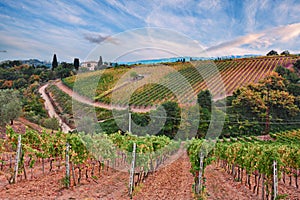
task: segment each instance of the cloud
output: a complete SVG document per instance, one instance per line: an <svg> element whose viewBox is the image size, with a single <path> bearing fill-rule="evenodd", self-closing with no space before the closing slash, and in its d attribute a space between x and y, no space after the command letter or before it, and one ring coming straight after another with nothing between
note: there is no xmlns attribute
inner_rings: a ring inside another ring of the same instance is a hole
<svg viewBox="0 0 300 200"><path fill-rule="evenodd" d="M107 3L121 11L127 14L128 15L135 17L143 21L144 20L144 16L143 15L146 10L146 8L142 3L142 5L137 2L133 2L129 1L122 2L114 0L108 0Z"/></svg>
<svg viewBox="0 0 300 200"><path fill-rule="evenodd" d="M250 32L254 32L252 31L255 30L256 22L257 22L256 17L256 15L260 5L260 1L256 0L252 0L249 2L245 2L249 5L245 7L245 15L246 31Z"/></svg>
<svg viewBox="0 0 300 200"><path fill-rule="evenodd" d="M251 34L246 36L240 37L231 41L224 42L215 46L210 47L206 49L207 52L211 52L217 50L229 48L234 47L240 46L245 44L249 44L255 41L260 37L263 35L261 34Z"/></svg>
<svg viewBox="0 0 300 200"><path fill-rule="evenodd" d="M100 35L96 36L86 35L83 37L87 40L92 43L97 43L98 44L104 41L107 37L104 37Z"/></svg>
<svg viewBox="0 0 300 200"><path fill-rule="evenodd" d="M235 48L241 48L257 50L264 50L268 48L277 47L289 43L291 48L292 47L293 47L292 43L293 43L297 40L300 35L300 23L297 23L289 25L276 27L274 28L268 29L258 33L250 34L238 38L230 41L224 42L220 44L210 47L205 50L210 53L211 53L224 50L224 51L229 50Z"/></svg>
<svg viewBox="0 0 300 200"><path fill-rule="evenodd" d="M115 44L119 44L118 40L110 36L103 36L99 34L97 35L89 35L85 34L84 37L84 39L88 40L89 42L99 44L103 42L104 41L105 41Z"/></svg>
<svg viewBox="0 0 300 200"><path fill-rule="evenodd" d="M109 61L132 61L148 59L156 59L164 57L192 56L199 56L204 55L203 50L199 44L199 43L184 35L172 30L161 28L143 28L141 29L136 29L111 36L113 38L118 40L120 44L115 45L110 42L105 41L100 44L91 52L86 60L97 60L101 54L103 58Z"/></svg>
<svg viewBox="0 0 300 200"><path fill-rule="evenodd" d="M28 0L23 4L22 8L36 15L40 15L40 10L43 10L44 14L43 18L45 16L47 17L45 18L50 18L63 22L74 25L85 25L88 23L80 16L84 16L87 14L81 7L74 3L73 4L62 2L64 1L45 1L41 2L33 1L28 1Z"/></svg>
<svg viewBox="0 0 300 200"><path fill-rule="evenodd" d="M197 40L201 45L206 47L210 55L218 54L257 53L265 52L265 49L287 49L291 52L298 50L300 45L299 34L299 16L300 2L296 0L286 1L279 1L275 3L271 0L236 1L206 0L195 1L191 0L161 0L145 1L107 0L101 1L97 0L76 0L72 1L64 0L58 1L54 0L40 1L25 0L16 2L10 1L3 1L1 5L0 24L0 47L8 52L1 54L1 59L6 58L38 57L44 59L51 58L54 52L58 54L60 59L70 59L74 57L84 58L88 52L96 46L103 43L110 44L111 49L103 49L105 55L109 58L114 58L115 47L122 49L125 44L129 46L142 45L149 45L142 36L131 35L121 40L116 40L115 35L141 27L153 27L168 28L179 33L183 33L192 40ZM161 47L168 45L174 49L184 49L186 56L195 55L197 51L185 47L181 41L172 40L172 34L153 40L161 43ZM149 50L147 54L155 56L156 52Z"/></svg>
<svg viewBox="0 0 300 200"><path fill-rule="evenodd" d="M275 37L277 34L279 38L280 37L282 42L286 42L295 38L299 36L300 34L300 23L294 23L296 24L292 24L282 27L275 28L270 30L269 33L273 33Z"/></svg>
<svg viewBox="0 0 300 200"><path fill-rule="evenodd" d="M145 12L149 9L144 2L134 1L115 1L109 0L103 1L81 0L76 0L77 4L84 8L88 13L85 18L88 22L89 30L87 31L93 31L104 32L103 29L110 29L110 32L114 33L123 31L131 28L135 28L145 26L144 20Z"/></svg>
<svg viewBox="0 0 300 200"><path fill-rule="evenodd" d="M67 27L63 27L57 28L57 26L53 24L46 23L42 20L38 19L30 21L33 25L26 28L23 27L29 24L26 21L22 23L24 26L19 25L17 26L7 26L10 27L4 30L0 30L0 46L9 52L7 52L4 57L4 54L1 55L1 59L12 59L35 58L46 60L50 59L53 55L53 53L57 53L60 59L68 62L73 60L74 57L78 57L82 60L87 54L94 46L86 42L82 37L83 32L79 29L75 31ZM19 20L18 24L21 23Z"/></svg>
<svg viewBox="0 0 300 200"><path fill-rule="evenodd" d="M211 10L213 11L217 11L221 9L221 0L213 0L209 1L200 1L197 6L199 9L211 11Z"/></svg>
<svg viewBox="0 0 300 200"><path fill-rule="evenodd" d="M61 13L53 12L51 13L50 13L53 17L60 21L68 23L74 25L87 25L88 23L83 19L75 15L74 15L67 13Z"/></svg>

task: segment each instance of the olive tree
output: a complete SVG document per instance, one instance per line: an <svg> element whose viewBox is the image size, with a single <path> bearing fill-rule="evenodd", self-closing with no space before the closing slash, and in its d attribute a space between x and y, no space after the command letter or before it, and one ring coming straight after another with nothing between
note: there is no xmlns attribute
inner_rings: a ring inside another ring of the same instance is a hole
<svg viewBox="0 0 300 200"><path fill-rule="evenodd" d="M0 124L3 125L7 124L9 121L12 126L13 124L13 120L17 118L21 115L22 111L21 103L19 97L19 92L15 90L12 90L9 89L5 90L0 90Z"/></svg>

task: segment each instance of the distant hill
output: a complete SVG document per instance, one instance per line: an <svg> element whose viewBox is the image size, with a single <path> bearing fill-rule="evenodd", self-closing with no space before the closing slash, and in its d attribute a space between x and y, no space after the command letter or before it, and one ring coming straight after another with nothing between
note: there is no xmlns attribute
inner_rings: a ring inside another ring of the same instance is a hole
<svg viewBox="0 0 300 200"><path fill-rule="evenodd" d="M9 60L1 61L0 63L1 65L4 64L8 63L6 64L10 65L15 63L18 64L27 64L31 66L45 66L50 68L51 66L51 62L43 61L41 61L37 59L30 59L26 60Z"/></svg>
<svg viewBox="0 0 300 200"><path fill-rule="evenodd" d="M50 68L51 66L51 62L43 61L41 61L37 59L30 59L28 60L21 60L22 63L25 64L37 66L43 66L43 65Z"/></svg>
<svg viewBox="0 0 300 200"><path fill-rule="evenodd" d="M163 58L158 59L140 60L136 61L124 62L118 62L118 64L132 65L139 64L154 64L165 63L169 63L181 61L184 59L185 61L189 61L210 60L224 60L242 58L253 58L261 56L262 55L248 54L246 55L232 55L216 57L191 57L187 56L181 57Z"/></svg>

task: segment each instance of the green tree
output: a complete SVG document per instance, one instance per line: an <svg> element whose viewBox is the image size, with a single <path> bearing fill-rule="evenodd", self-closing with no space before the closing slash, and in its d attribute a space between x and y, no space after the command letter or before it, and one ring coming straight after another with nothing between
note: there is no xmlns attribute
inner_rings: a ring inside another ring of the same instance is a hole
<svg viewBox="0 0 300 200"><path fill-rule="evenodd" d="M211 111L212 101L212 96L209 90L205 90L203 91L202 91L198 94L197 99L198 103L201 108L205 108L206 109L210 112Z"/></svg>
<svg viewBox="0 0 300 200"><path fill-rule="evenodd" d="M99 60L97 64L97 68L98 66L99 70L102 66L103 65L102 56L101 57L100 55Z"/></svg>
<svg viewBox="0 0 300 200"><path fill-rule="evenodd" d="M170 138L173 139L174 139L179 128L181 119L181 111L178 105L178 104L179 103L167 101L169 102L164 102L154 113L154 115L159 116L163 116L159 113L164 109L166 113L166 120L164 125L158 134L159 135L165 135ZM158 118L156 120L160 121L163 119Z"/></svg>
<svg viewBox="0 0 300 200"><path fill-rule="evenodd" d="M294 95L295 97L300 96L300 84L294 84L292 83L288 85L287 88L289 93Z"/></svg>
<svg viewBox="0 0 300 200"><path fill-rule="evenodd" d="M234 111L237 116L237 120L245 122L252 121L256 121L265 122L266 128L266 132L268 132L270 120L289 120L290 117L295 116L299 113L299 109L295 102L295 96L289 93L285 84L285 79L279 75L275 71L272 74L261 81L257 84L251 84L238 90L239 94L235 96L237 97L232 101L232 106Z"/></svg>
<svg viewBox="0 0 300 200"><path fill-rule="evenodd" d="M94 134L95 131L97 127L97 125L95 121L95 120L88 116L85 116L80 119L79 120L77 124L77 129L79 132L83 132L87 134Z"/></svg>
<svg viewBox="0 0 300 200"><path fill-rule="evenodd" d="M13 124L13 120L17 118L21 115L22 111L22 109L20 101L18 95L19 97L19 93L18 91L10 90L0 90L0 124L3 125L7 124L9 121L12 126Z"/></svg>
<svg viewBox="0 0 300 200"><path fill-rule="evenodd" d="M267 53L267 57L268 56L278 55L278 54L275 50L271 50L271 51Z"/></svg>
<svg viewBox="0 0 300 200"><path fill-rule="evenodd" d="M0 68L6 68L4 69L12 68L12 67L21 65L23 63L19 60L15 60L11 61L7 61L3 62L0 64Z"/></svg>
<svg viewBox="0 0 300 200"><path fill-rule="evenodd" d="M58 65L56 54L54 54L52 64L52 71L59 66Z"/></svg>
<svg viewBox="0 0 300 200"><path fill-rule="evenodd" d="M281 76L292 83L297 83L299 80L299 78L296 73L295 73L288 69L281 66L277 66L279 67L276 67L275 71ZM286 85L290 83L286 82L285 85L286 83Z"/></svg>
<svg viewBox="0 0 300 200"><path fill-rule="evenodd" d="M208 130L211 118L211 113L209 109L200 107L200 120L198 129L197 133L196 138L204 138Z"/></svg>
<svg viewBox="0 0 300 200"><path fill-rule="evenodd" d="M279 55L287 55L285 56L290 55L290 52L287 50L286 50L284 51Z"/></svg>
<svg viewBox="0 0 300 200"><path fill-rule="evenodd" d="M133 71L130 73L130 76L132 80L136 80L138 76L137 72Z"/></svg>
<svg viewBox="0 0 300 200"><path fill-rule="evenodd" d="M40 82L40 78L39 75L31 75L29 79L29 83L31 84L35 82Z"/></svg>
<svg viewBox="0 0 300 200"><path fill-rule="evenodd" d="M295 71L296 71L299 76L300 72L300 60L298 60L294 63L293 67Z"/></svg>
<svg viewBox="0 0 300 200"><path fill-rule="evenodd" d="M47 81L55 79L55 72L51 70L45 70L41 72L40 76L41 82L47 82Z"/></svg>
<svg viewBox="0 0 300 200"><path fill-rule="evenodd" d="M44 120L43 125L44 127L52 130L52 134L54 130L58 130L60 126L59 127L59 123L57 119L53 117L54 118L49 118Z"/></svg>
<svg viewBox="0 0 300 200"><path fill-rule="evenodd" d="M74 75L73 68L74 70L74 68L73 64L64 62L62 62L55 70L56 76L61 79Z"/></svg>
<svg viewBox="0 0 300 200"><path fill-rule="evenodd" d="M79 66L80 62L79 63L79 58L74 58L74 65L73 63L75 70L79 71L77 70L79 70Z"/></svg>
<svg viewBox="0 0 300 200"><path fill-rule="evenodd" d="M20 78L16 80L13 82L13 87L17 89L22 88L23 88L27 87L28 83L24 78Z"/></svg>

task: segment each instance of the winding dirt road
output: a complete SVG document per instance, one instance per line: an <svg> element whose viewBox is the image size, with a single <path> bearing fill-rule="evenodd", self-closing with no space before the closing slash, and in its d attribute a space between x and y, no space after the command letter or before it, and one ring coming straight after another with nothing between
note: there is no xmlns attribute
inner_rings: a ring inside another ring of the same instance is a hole
<svg viewBox="0 0 300 200"><path fill-rule="evenodd" d="M91 106L96 107L102 108L110 110L116 109L117 110L125 110L129 108L127 107L125 107L108 104L103 103L99 102L95 102L92 100L75 92L62 83L60 80L56 80L54 84L61 90L73 98L77 101ZM132 112L143 113L145 113L155 109L155 107L148 107L144 108L140 107L132 107L130 108Z"/></svg>
<svg viewBox="0 0 300 200"><path fill-rule="evenodd" d="M45 100L44 104L47 111L48 111L48 115L51 117L54 117L58 119L60 126L63 132L67 133L72 130L67 124L63 122L61 118L55 111L54 107L51 102L48 96L45 91L45 88L48 87L49 83L46 84L39 88L39 92L44 100Z"/></svg>

